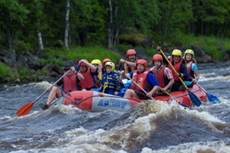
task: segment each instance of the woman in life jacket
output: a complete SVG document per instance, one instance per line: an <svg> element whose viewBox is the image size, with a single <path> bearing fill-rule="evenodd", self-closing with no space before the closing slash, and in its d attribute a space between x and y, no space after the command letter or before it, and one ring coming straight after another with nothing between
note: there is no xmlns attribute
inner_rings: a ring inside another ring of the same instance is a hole
<svg viewBox="0 0 230 153"><path fill-rule="evenodd" d="M182 53L181 50L177 49L174 49L172 52L172 56L170 57L170 61L173 66L179 75L179 76L175 73L173 69L170 65L168 66L171 70L173 75L174 81L174 83L172 87L172 91L185 90L182 84L179 79L180 76L183 80L184 81L190 81L189 77L188 76L186 67L184 61L182 57Z"/></svg>
<svg viewBox="0 0 230 153"><path fill-rule="evenodd" d="M123 77L124 79L126 74L127 75L132 78L133 74L136 69L136 57L137 55L135 49L128 49L126 53L126 59L121 58L120 61L120 65L119 70L123 70Z"/></svg>
<svg viewBox="0 0 230 153"><path fill-rule="evenodd" d="M130 89L127 90L124 96L124 98L130 98L145 99L149 99L149 97L153 96L159 88L158 83L155 76L152 72L147 70L147 61L144 59L138 59L136 63L137 67L137 72L134 73L133 76L132 80L133 82L130 88ZM147 96L140 88L141 87L142 88L147 92ZM140 86L139 88L136 84L137 84Z"/></svg>
<svg viewBox="0 0 230 153"><path fill-rule="evenodd" d="M113 95L118 95L119 92L121 87L120 84L121 86L120 76L115 71L115 64L112 62L106 62L105 66L106 72L103 73L103 76L101 82L101 87L100 92L101 92Z"/></svg>
<svg viewBox="0 0 230 153"><path fill-rule="evenodd" d="M184 53L184 59L188 74L188 76L192 79L190 80L192 81L188 82L187 83L188 86L192 86L192 85L197 83L199 79L199 75L197 63L196 63L194 51L191 49L187 49Z"/></svg>
<svg viewBox="0 0 230 153"><path fill-rule="evenodd" d="M84 76L80 73L74 70L76 69L72 66L74 64L69 64L65 66L64 70L65 72L69 71L67 75L54 86L52 87L50 92L46 103L43 107L42 109L48 109L54 99L58 98L65 95L72 91L79 90L77 86L78 82L78 80L83 80L84 78Z"/></svg>
<svg viewBox="0 0 230 153"><path fill-rule="evenodd" d="M100 82L102 79L102 63L99 59L95 59L91 61L91 64L95 66L96 68L96 72L93 73L93 77L96 89L97 88L101 87L100 86Z"/></svg>
<svg viewBox="0 0 230 153"><path fill-rule="evenodd" d="M169 92L170 91L172 86L174 82L174 80L173 75L171 70L163 64L163 59L162 55L158 54L155 54L154 56L153 54L152 61L154 65L154 66L149 70L153 72L156 77L156 78L161 89L159 89L165 91ZM159 94L163 94L160 90L158 93L159 96Z"/></svg>
<svg viewBox="0 0 230 153"><path fill-rule="evenodd" d="M78 62L79 64L79 72L83 75L84 79L83 80L79 80L79 84L78 85L81 91L82 90L91 90L91 89L96 87L95 84L93 74L94 76L94 72L95 74L97 70L96 66L95 66L87 61L88 60L83 59Z"/></svg>

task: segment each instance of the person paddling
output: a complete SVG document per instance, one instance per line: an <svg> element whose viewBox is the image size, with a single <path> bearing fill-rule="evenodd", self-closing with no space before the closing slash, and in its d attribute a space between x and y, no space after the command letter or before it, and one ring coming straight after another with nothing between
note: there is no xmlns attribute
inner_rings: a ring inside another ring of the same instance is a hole
<svg viewBox="0 0 230 153"><path fill-rule="evenodd" d="M115 64L112 62L106 62L105 67L106 70L104 74L103 72L102 82L101 80L101 86L102 84L100 91L101 92L114 95L118 95L119 92L121 87L121 83L119 75L114 71L115 69Z"/></svg>
<svg viewBox="0 0 230 153"><path fill-rule="evenodd" d="M184 53L184 59L188 74L188 76L193 80L189 82L188 81L187 85L190 86L193 84L196 84L198 82L199 78L198 66L197 66L195 58L194 51L191 49L187 49Z"/></svg>
<svg viewBox="0 0 230 153"><path fill-rule="evenodd" d="M79 90L77 84L78 84L78 80L83 80L84 78L84 76L80 73L75 71L75 69L72 65L69 64L65 66L64 70L65 72L69 71L67 75L54 86L52 87L50 92L46 103L42 108L43 109L48 109L54 99L58 98L62 96L65 96L63 95L72 91Z"/></svg>
<svg viewBox="0 0 230 153"><path fill-rule="evenodd" d="M124 98L133 98L144 99L148 99L154 95L159 88L157 80L155 76L152 72L147 70L147 61L144 59L138 59L136 63L137 67L137 73L136 71L133 75L133 79L132 80L133 82L130 88L130 89L127 90L124 96ZM143 88L147 92L147 96L144 91L143 93ZM137 85L137 84L140 86L139 88Z"/></svg>
<svg viewBox="0 0 230 153"><path fill-rule="evenodd" d="M128 49L126 53L126 59L121 58L120 61L121 64L123 64L123 68L119 68L124 70L124 74L122 75L130 75L128 76L132 78L134 72L136 68L136 56L137 54L135 50L133 49Z"/></svg>
<svg viewBox="0 0 230 153"><path fill-rule="evenodd" d="M153 54L152 61L154 65L150 70L152 72L153 72L156 77L157 80L161 89L161 90L166 91L170 91L172 86L174 82L174 80L172 72L169 68L164 65L163 64L163 59L162 55L158 54L155 54L154 56ZM159 92L158 91L158 95L163 93Z"/></svg>
<svg viewBox="0 0 230 153"><path fill-rule="evenodd" d="M181 50L177 49L175 49L172 51L172 55L169 60L170 61L172 65L179 74L181 78L185 81L189 81L189 76L188 78L187 70L182 57L182 53ZM184 89L180 80L179 81L179 76L174 72L172 67L169 64L169 67L171 70L173 74L174 80L175 81L172 87L172 91L184 90Z"/></svg>

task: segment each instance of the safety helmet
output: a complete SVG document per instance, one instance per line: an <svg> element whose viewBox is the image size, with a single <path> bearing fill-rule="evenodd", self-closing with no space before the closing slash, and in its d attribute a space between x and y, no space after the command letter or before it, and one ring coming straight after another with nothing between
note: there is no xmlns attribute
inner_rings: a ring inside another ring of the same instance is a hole
<svg viewBox="0 0 230 153"><path fill-rule="evenodd" d="M177 49L174 49L172 52L172 56L182 56L182 54L181 50Z"/></svg>
<svg viewBox="0 0 230 153"><path fill-rule="evenodd" d="M144 59L138 59L136 63L137 65L140 64L145 66L143 67L147 67L147 61Z"/></svg>
<svg viewBox="0 0 230 153"><path fill-rule="evenodd" d="M191 49L186 49L184 53L184 55L189 54L191 54L194 58L194 51Z"/></svg>
<svg viewBox="0 0 230 153"><path fill-rule="evenodd" d="M102 61L103 65L105 65L106 62L111 62L111 59L107 58L103 59L103 63Z"/></svg>
<svg viewBox="0 0 230 153"><path fill-rule="evenodd" d="M154 54L156 55L153 55L152 59L153 63L155 61L163 61L163 57L159 54Z"/></svg>
<svg viewBox="0 0 230 153"><path fill-rule="evenodd" d="M91 65L92 64L100 65L101 64L101 60L97 59L95 59L91 61Z"/></svg>
<svg viewBox="0 0 230 153"><path fill-rule="evenodd" d="M107 62L106 61L105 66L109 66L112 67L112 70L116 69L115 68L115 64L112 62Z"/></svg>
<svg viewBox="0 0 230 153"><path fill-rule="evenodd" d="M87 66L87 64L83 62L79 63L80 66ZM84 60L88 62L88 60L84 59Z"/></svg>
<svg viewBox="0 0 230 153"><path fill-rule="evenodd" d="M127 56L131 56L136 55L136 51L133 49L128 49L126 53Z"/></svg>

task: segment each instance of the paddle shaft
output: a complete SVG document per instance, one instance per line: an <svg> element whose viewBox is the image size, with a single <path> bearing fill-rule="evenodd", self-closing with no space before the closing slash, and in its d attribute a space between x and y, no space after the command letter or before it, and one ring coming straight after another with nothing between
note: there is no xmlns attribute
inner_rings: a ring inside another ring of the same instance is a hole
<svg viewBox="0 0 230 153"><path fill-rule="evenodd" d="M132 80L133 83L139 88L147 95L147 94L146 90L142 88L139 84L130 78L129 76L125 76L130 80ZM150 100L155 100L153 97L149 96L148 97L152 99Z"/></svg>
<svg viewBox="0 0 230 153"><path fill-rule="evenodd" d="M39 99L44 95L55 85L68 74L70 70L67 71L55 82L47 89L39 96L33 101L33 105L34 104L37 102L38 102Z"/></svg>
<svg viewBox="0 0 230 153"><path fill-rule="evenodd" d="M163 56L174 72L174 74L175 72L183 86L187 89L185 90L189 90L187 86L185 84L181 77L180 78L179 74L171 63L165 55L163 51L160 49L160 51Z"/></svg>

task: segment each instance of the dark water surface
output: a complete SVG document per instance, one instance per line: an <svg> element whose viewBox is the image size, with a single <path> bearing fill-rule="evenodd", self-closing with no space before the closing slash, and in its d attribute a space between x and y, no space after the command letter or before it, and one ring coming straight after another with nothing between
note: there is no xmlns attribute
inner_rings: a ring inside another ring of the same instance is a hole
<svg viewBox="0 0 230 153"><path fill-rule="evenodd" d="M33 83L15 86L5 86L0 89L0 153L11 152L16 152L20 153L29 152L33 153L38 152L57 153L61 152L86 153L96 152L100 153L105 152L128 152L159 153L184 152L199 153L203 151L210 152L217 152L230 153L230 63L224 63L222 64L206 64L200 65L202 76L199 83L209 92L218 96L223 101L219 104L208 104L198 108L194 108L193 110L185 109L175 104L168 105L161 103L145 103L136 110L128 112L120 112L108 110L103 112L92 113L79 110L70 106L58 105L54 106L46 111L42 111L38 105L34 105L32 113L28 116L19 118L15 116L15 111L24 103L34 99L45 89L51 85L47 82ZM47 96L40 101L44 102Z"/></svg>

